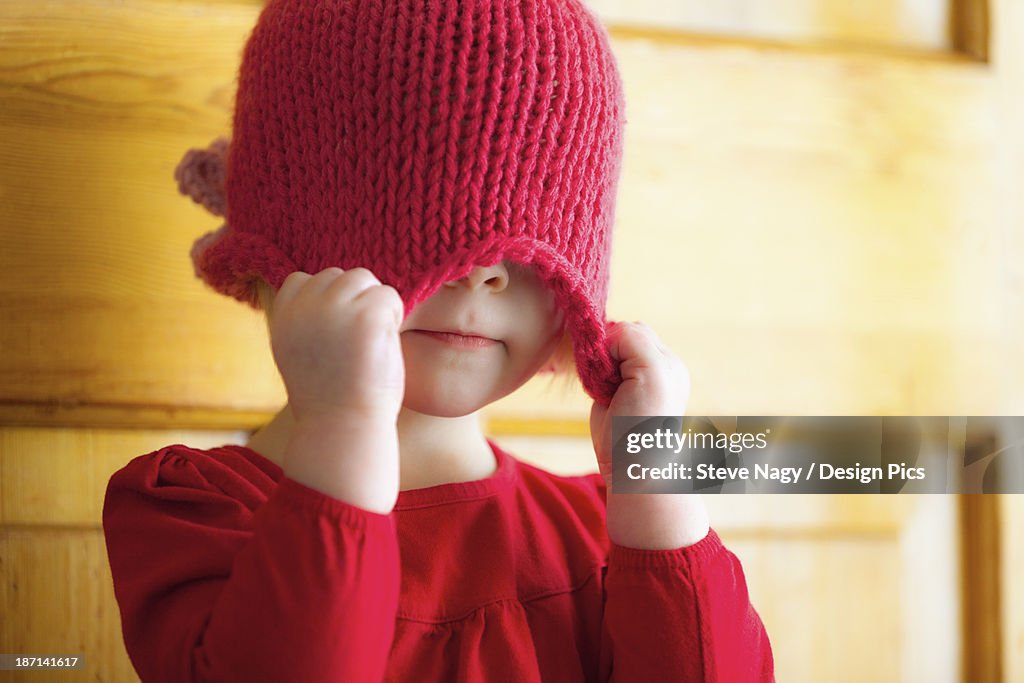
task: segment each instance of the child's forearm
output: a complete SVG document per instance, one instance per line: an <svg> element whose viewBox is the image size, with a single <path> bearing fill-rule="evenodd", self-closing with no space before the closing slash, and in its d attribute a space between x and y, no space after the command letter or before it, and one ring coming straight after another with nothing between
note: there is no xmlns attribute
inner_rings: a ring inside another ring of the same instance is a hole
<svg viewBox="0 0 1024 683"><path fill-rule="evenodd" d="M608 492L607 497L607 527L610 540L621 546L644 549L673 549L695 544L707 535L709 528L709 520L706 507L699 494L629 494Z"/></svg>
<svg viewBox="0 0 1024 683"><path fill-rule="evenodd" d="M397 501L399 482L399 457L397 429L394 419L338 415L298 421L292 431L284 459L283 469L286 476L309 487L361 508L383 514L389 514Z"/></svg>

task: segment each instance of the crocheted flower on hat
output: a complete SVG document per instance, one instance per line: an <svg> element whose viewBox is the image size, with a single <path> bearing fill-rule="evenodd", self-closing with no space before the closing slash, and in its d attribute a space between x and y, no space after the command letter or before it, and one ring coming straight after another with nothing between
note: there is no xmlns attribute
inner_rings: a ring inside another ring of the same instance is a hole
<svg viewBox="0 0 1024 683"><path fill-rule="evenodd" d="M218 137L205 149L192 148L188 150L175 169L174 176L178 184L179 192L190 197L213 214L219 216L226 216L226 199L225 188L227 157L230 142L224 137Z"/></svg>

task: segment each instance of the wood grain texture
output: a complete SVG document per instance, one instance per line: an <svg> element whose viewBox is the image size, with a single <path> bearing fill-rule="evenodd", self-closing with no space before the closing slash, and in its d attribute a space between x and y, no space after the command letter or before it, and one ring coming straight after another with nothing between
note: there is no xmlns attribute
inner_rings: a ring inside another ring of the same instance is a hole
<svg viewBox="0 0 1024 683"><path fill-rule="evenodd" d="M0 652L37 654L50 653L83 654L87 660L83 680L120 682L138 680L123 645L120 622L101 525L104 496L110 476L131 459L175 442L203 448L245 440L245 433L86 429L55 429L0 427L0 640ZM68 672L32 671L31 681L67 681ZM0 672L0 680L29 680L25 673Z"/></svg>
<svg viewBox="0 0 1024 683"><path fill-rule="evenodd" d="M956 50L964 53L982 61L989 61L990 37L990 0L951 0L949 13L950 23L949 28L950 44Z"/></svg>
<svg viewBox="0 0 1024 683"><path fill-rule="evenodd" d="M139 680L124 649L120 628L120 616L115 599L102 531L98 529L15 529L0 527L0 582L4 586L3 626L0 632L0 648L4 653L41 654L79 654L85 657L85 670L72 675L67 671L0 672L0 681L39 681L62 683L74 679L126 683Z"/></svg>
<svg viewBox="0 0 1024 683"><path fill-rule="evenodd" d="M1002 559L1002 532L1000 514L1000 496L975 494L959 496L962 529L969 530L963 534L962 555L963 627L964 641L963 680L980 683L998 683L1003 680L1003 655L1002 612L1003 606L1001 569Z"/></svg>
<svg viewBox="0 0 1024 683"><path fill-rule="evenodd" d="M773 638L778 681L959 681L959 635L956 622L957 597L948 593L957 572L943 571L955 564L947 528L951 499L919 496L921 508L903 517L904 531L895 537L856 537L837 533L830 537L753 539L734 537L727 529L722 538L743 562L751 598Z"/></svg>
<svg viewBox="0 0 1024 683"><path fill-rule="evenodd" d="M918 54L875 53L716 42L712 39L612 30L623 39L615 45L627 87L627 152L619 206L609 316L647 321L690 367L694 385L691 409L695 414L1016 414L1024 407L1015 380L1021 377L1021 318L1004 312L1024 310L1020 271L1019 200L1008 188L1023 181L1009 93L1020 57L1000 58L995 68L954 55L927 59ZM588 401L579 393L551 401L547 387L538 383L490 408L501 415L584 414ZM1022 28L1000 24L1006 47Z"/></svg>
<svg viewBox="0 0 1024 683"><path fill-rule="evenodd" d="M256 2L139 2L116 4L95 0L86 2L0 3L0 132L0 183L4 228L0 235L0 303L0 382L5 388L0 417L13 422L31 405L39 410L72 405L149 406L266 412L284 393L270 355L262 317L242 304L215 294L194 277L188 251L193 241L219 222L177 191L172 172L187 148L203 146L229 128L240 50L260 7Z"/></svg>
<svg viewBox="0 0 1024 683"><path fill-rule="evenodd" d="M107 482L113 473L134 458L172 444L180 443L199 448L208 448L228 443L243 443L248 439L245 431L187 431L51 428L28 428L0 427L0 523L10 525L66 526L96 528L101 525L101 513Z"/></svg>

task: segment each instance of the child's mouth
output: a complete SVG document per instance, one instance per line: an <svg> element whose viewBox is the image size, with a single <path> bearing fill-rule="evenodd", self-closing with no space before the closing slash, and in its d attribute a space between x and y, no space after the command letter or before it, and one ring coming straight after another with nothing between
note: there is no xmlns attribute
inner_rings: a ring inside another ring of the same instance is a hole
<svg viewBox="0 0 1024 683"><path fill-rule="evenodd" d="M498 344L499 342L493 339L472 335L465 335L448 332L442 332L426 330L411 330L416 333L448 345L463 348L484 348Z"/></svg>

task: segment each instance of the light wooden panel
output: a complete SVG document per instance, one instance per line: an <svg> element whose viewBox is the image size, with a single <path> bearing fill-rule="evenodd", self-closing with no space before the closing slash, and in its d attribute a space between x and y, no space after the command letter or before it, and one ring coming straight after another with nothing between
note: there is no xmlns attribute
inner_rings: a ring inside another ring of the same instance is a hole
<svg viewBox="0 0 1024 683"><path fill-rule="evenodd" d="M0 3L0 88L0 191L4 229L0 234L0 346L0 378L9 412L0 417L41 422L47 408L83 405L115 414L118 406L146 408L167 426L174 426L174 409L266 410L284 394L269 352L262 319L242 304L213 293L194 277L188 253L192 242L219 222L177 191L173 171L184 152L228 131L240 50L261 6L256 2L167 2L150 0L112 5L104 0Z"/></svg>
<svg viewBox="0 0 1024 683"><path fill-rule="evenodd" d="M87 663L81 679L105 681L138 681L125 650L102 530L102 506L109 477L132 458L176 442L203 448L246 441L245 432L203 432L83 429L0 428L0 647L3 653L52 653L83 654ZM68 672L35 671L29 673L0 672L0 680L67 681Z"/></svg>
<svg viewBox="0 0 1024 683"><path fill-rule="evenodd" d="M711 2L696 0L588 0L588 4L607 22L666 27L692 32L818 43L894 46L938 50L951 48L949 27L952 11L950 0L814 0L718 0Z"/></svg>
<svg viewBox="0 0 1024 683"><path fill-rule="evenodd" d="M1017 56L987 66L961 57L926 59L882 53L795 50L684 38L657 40L631 36L614 43L627 86L627 147L616 229L609 314L613 319L646 320L689 366L694 385L690 411L697 414L1020 414L1021 326L1008 312L1024 310L1020 271L1019 201L1009 188L1024 183L1009 102ZM496 416L586 415L589 403L580 392L556 399L541 381L491 407ZM1024 33L1022 25L999 24L1006 45Z"/></svg>
<svg viewBox="0 0 1024 683"><path fill-rule="evenodd" d="M1000 496L1002 562L1000 568L1002 595L1001 627L1003 648L1003 661L1002 668L1005 681L1024 681L1024 583L1020 580L1024 573L1024 534L1020 533L1024 526L1024 496L1008 496Z"/></svg>
<svg viewBox="0 0 1024 683"><path fill-rule="evenodd" d="M753 539L734 537L727 528L722 537L743 562L752 599L774 639L778 679L798 681L957 681L959 657L958 602L956 598L955 543L949 543L948 524L955 508L953 499L919 495L914 502L922 507L903 517L904 532L888 537L850 536L838 532L829 537ZM706 497L714 515L720 507L732 504L731 496Z"/></svg>
<svg viewBox="0 0 1024 683"><path fill-rule="evenodd" d="M0 632L0 649L5 653L43 654L79 654L85 657L84 671L63 671L0 672L0 681L42 681L60 683L77 679L84 680L130 682L139 680L124 649L120 626L120 615L117 609L102 531L98 529L31 528L0 528L0 555L3 559L0 576L5 589L3 628Z"/></svg>
<svg viewBox="0 0 1024 683"><path fill-rule="evenodd" d="M902 621L890 606L898 605L899 581L880 581L866 568L899 566L898 545L891 539L834 539L827 544L813 539L774 540L771 544L731 540L726 532L722 539L740 557L748 576L748 586L751 597L773 641L777 679L800 681L896 681L901 659L899 635Z"/></svg>
<svg viewBox="0 0 1024 683"><path fill-rule="evenodd" d="M96 528L100 526L103 498L110 475L133 458L170 444L181 443L200 448L207 448L228 443L243 443L248 439L245 431L217 432L138 430L1 427L0 432L0 523L10 525L74 526Z"/></svg>
<svg viewBox="0 0 1024 683"><path fill-rule="evenodd" d="M1002 138L991 162L999 171L996 181L1000 220L1008 227L996 244L1009 255L997 272L1008 291L1024 292L1024 232L1021 228L1024 224L1024 163L1024 84L1024 3L1013 0L999 0L992 3L990 9L994 27L990 49L995 78L995 124ZM1002 673L1004 681L1024 681L1024 584L1021 580L1024 570L1024 495L999 496L999 545L1000 613L988 617L1000 619ZM1007 299L1004 308L1004 333L1018 351L1007 358L1005 365L1003 391L1008 400L1006 414L1024 415L1019 397L1024 383L1024 368L1019 351L1024 334L1024 308L1018 299Z"/></svg>
<svg viewBox="0 0 1024 683"><path fill-rule="evenodd" d="M1021 124L1024 119L1024 3L1006 0L993 3L992 12L999 29L993 35L991 56L995 77L995 101L994 124L1001 137L990 162L997 171L995 178L999 221L1005 228L990 237L994 242L993 249L1002 250L1006 257L1000 262L993 262L994 279L998 279L1007 293L1002 306L1003 333L1008 341L1010 352L1005 358L1001 387L1004 398L1005 414L1024 415L1024 401L1021 389L1024 385L1024 356L1019 351L1024 345L1024 261L1024 191L1024 128Z"/></svg>

